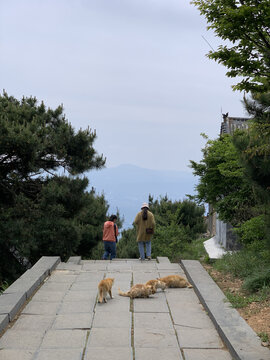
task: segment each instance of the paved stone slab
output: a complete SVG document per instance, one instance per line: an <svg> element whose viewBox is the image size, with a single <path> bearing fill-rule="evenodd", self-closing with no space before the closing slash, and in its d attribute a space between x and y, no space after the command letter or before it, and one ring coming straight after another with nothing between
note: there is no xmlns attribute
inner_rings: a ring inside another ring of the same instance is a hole
<svg viewBox="0 0 270 360"><path fill-rule="evenodd" d="M107 303L101 303L103 304L97 303L96 305L95 310L96 314L98 312L129 312L130 308L130 299L127 297L122 297L118 295L116 295L112 300L108 299Z"/></svg>
<svg viewBox="0 0 270 360"><path fill-rule="evenodd" d="M133 356L132 349L131 347L113 347L109 348L99 347L100 348L89 347L85 355L84 360L133 360Z"/></svg>
<svg viewBox="0 0 270 360"><path fill-rule="evenodd" d="M57 316L54 323L52 327L54 329L89 329L91 328L92 320L92 314L78 313L76 314L69 314L57 315Z"/></svg>
<svg viewBox="0 0 270 360"><path fill-rule="evenodd" d="M69 263L73 263L78 264L81 262L81 256L71 256L68 260L67 262Z"/></svg>
<svg viewBox="0 0 270 360"><path fill-rule="evenodd" d="M124 263L124 264L120 262L119 263L117 262L112 262L107 264L107 270L110 271L118 271L122 269L123 269L124 266L125 270L130 270L132 269L132 265L130 264Z"/></svg>
<svg viewBox="0 0 270 360"><path fill-rule="evenodd" d="M81 360L83 351L83 349L41 349L35 358L35 360Z"/></svg>
<svg viewBox="0 0 270 360"><path fill-rule="evenodd" d="M1 315L0 316L0 333L5 329L9 322L9 318L7 314L3 314Z"/></svg>
<svg viewBox="0 0 270 360"><path fill-rule="evenodd" d="M62 283L62 282L71 284L77 279L78 275L75 274L67 271L54 271L48 280L48 283L54 282L52 283L58 283L58 282Z"/></svg>
<svg viewBox="0 0 270 360"><path fill-rule="evenodd" d="M96 284L104 278L104 271L100 271L102 272L81 272L76 279L76 283L82 282L86 282L90 283L92 282Z"/></svg>
<svg viewBox="0 0 270 360"><path fill-rule="evenodd" d="M89 352L91 351L91 347L97 348L98 347L104 347L104 341L106 345L105 348L109 350L112 348L122 347L127 348L131 346L131 335L130 331L125 328L93 328L90 332L89 339L87 347Z"/></svg>
<svg viewBox="0 0 270 360"><path fill-rule="evenodd" d="M208 315L203 311L202 310L194 311L191 306L190 311L187 310L187 307L185 310L181 310L181 308L170 308L174 324L179 326L194 327L192 328L203 329L201 328L208 329L213 328L214 326Z"/></svg>
<svg viewBox="0 0 270 360"><path fill-rule="evenodd" d="M160 329L169 329L174 330L170 315L169 313L134 313L134 325L135 329L143 328Z"/></svg>
<svg viewBox="0 0 270 360"><path fill-rule="evenodd" d="M132 264L131 265L131 269L134 271L140 271L151 270L155 270L157 269L156 264L155 262L151 262L146 260L145 261L141 261L137 260L139 261Z"/></svg>
<svg viewBox="0 0 270 360"><path fill-rule="evenodd" d="M86 340L87 332L86 330L49 330L45 335L45 336L41 344L41 349L61 349L76 348L83 349L85 345Z"/></svg>
<svg viewBox="0 0 270 360"><path fill-rule="evenodd" d="M92 323L93 328L122 328L131 329L131 313L127 312L105 312L107 313L101 312L97 312L94 317L93 324Z"/></svg>
<svg viewBox="0 0 270 360"><path fill-rule="evenodd" d="M42 341L44 334L40 332L23 330L15 330L12 328L8 330L10 331L5 332L1 338L0 339L0 349L2 348L7 349L9 348L14 349L37 350L39 347ZM1 359L1 354L0 357Z"/></svg>
<svg viewBox="0 0 270 360"><path fill-rule="evenodd" d="M138 360L183 360L183 358L180 351L178 347L176 348L147 348L143 347L145 348L135 348L135 359ZM218 360L220 359L215 359Z"/></svg>
<svg viewBox="0 0 270 360"><path fill-rule="evenodd" d="M0 359L3 360L33 360L35 352L30 350L23 350L5 349L0 349ZM52 360L51 358L50 360Z"/></svg>
<svg viewBox="0 0 270 360"><path fill-rule="evenodd" d="M62 262L58 264L56 268L58 270L74 270L78 271L81 270L83 265L73 263L73 262L68 263L64 263Z"/></svg>
<svg viewBox="0 0 270 360"><path fill-rule="evenodd" d="M133 300L134 312L145 312L164 313L168 313L169 311L166 301L165 296L163 293L157 293L159 294L155 294L150 297L145 299L143 298L137 298Z"/></svg>
<svg viewBox="0 0 270 360"><path fill-rule="evenodd" d="M93 302L87 301L79 301L81 302L76 301L74 302L64 302L60 304L57 314L62 314L60 315L67 314L85 313L89 313L92 312L95 305L96 301L91 301Z"/></svg>
<svg viewBox="0 0 270 360"><path fill-rule="evenodd" d="M168 302L170 306L174 306L171 304L175 304L175 306L179 307L183 303L190 303L199 304L199 300L197 296L193 290L189 288L183 288L179 289L175 288L167 288L165 291L165 295Z"/></svg>
<svg viewBox="0 0 270 360"><path fill-rule="evenodd" d="M46 332L52 325L55 319L55 316L37 315L26 315L22 314L16 321L13 326L12 329L16 330L29 331Z"/></svg>
<svg viewBox="0 0 270 360"><path fill-rule="evenodd" d="M104 260L103 262L99 263L84 263L82 267L83 270L96 270L94 271L100 270L98 271L102 270L105 271L107 270L107 267L108 263Z"/></svg>
<svg viewBox="0 0 270 360"><path fill-rule="evenodd" d="M99 281L92 282L88 282L84 281L85 282L74 282L71 286L69 290L72 291L86 291L93 290L97 292L98 291L98 287L97 286L99 282Z"/></svg>
<svg viewBox="0 0 270 360"><path fill-rule="evenodd" d="M118 286L118 282L126 282L130 283L132 279L132 272L126 272L120 271L122 272L109 272L106 274L106 278L113 278L115 279L114 283Z"/></svg>
<svg viewBox="0 0 270 360"><path fill-rule="evenodd" d="M163 270L170 271L174 270L178 271L182 269L181 268L179 264L171 263L159 263L161 264L156 264L156 268L160 271L165 271Z"/></svg>
<svg viewBox="0 0 270 360"><path fill-rule="evenodd" d="M72 285L69 283L64 282L62 283L58 283L60 282L55 283L51 281L47 281L42 285L41 290L46 291L61 292L65 292L70 289Z"/></svg>
<svg viewBox="0 0 270 360"><path fill-rule="evenodd" d="M19 310L22 307L26 300L26 294L24 293L13 293L11 294L2 294L0 297L0 315L8 315L9 319L9 321L12 321Z"/></svg>
<svg viewBox="0 0 270 360"><path fill-rule="evenodd" d="M95 301L97 296L97 288L96 290L86 291L71 291L67 292L63 300L65 302L72 302L79 301L77 302L83 301L87 301L92 302L90 301Z"/></svg>
<svg viewBox="0 0 270 360"><path fill-rule="evenodd" d="M134 273L133 278L133 284L141 283L145 283L149 280L155 279L159 277L159 275L157 271L150 271L152 272Z"/></svg>
<svg viewBox="0 0 270 360"><path fill-rule="evenodd" d="M170 263L170 259L169 261L168 257L157 257L158 264L159 263Z"/></svg>
<svg viewBox="0 0 270 360"><path fill-rule="evenodd" d="M28 303L24 309L23 308L22 314L29 314L48 315L56 315L58 310L60 306L59 302L44 302L32 301Z"/></svg>
<svg viewBox="0 0 270 360"><path fill-rule="evenodd" d="M53 291L48 291L41 289L33 296L33 297L31 301L36 302L34 301L43 302L58 302L62 301L66 294L66 292L64 291L57 291L51 292Z"/></svg>
<svg viewBox="0 0 270 360"><path fill-rule="evenodd" d="M232 360L232 358L229 353L228 351L216 349L184 349L184 352L185 360Z"/></svg>
<svg viewBox="0 0 270 360"><path fill-rule="evenodd" d="M138 328L140 329L135 328L134 331L134 344L135 348L143 348L148 347L153 348L151 347L158 348L177 348L178 344L176 336L174 330L164 329L154 329L146 328L148 329Z"/></svg>
<svg viewBox="0 0 270 360"><path fill-rule="evenodd" d="M219 349L223 348L224 346L215 328L206 329L204 328L199 329L190 327L184 327L176 326L177 336L178 334L179 343L181 348L193 348L208 349L212 348Z"/></svg>

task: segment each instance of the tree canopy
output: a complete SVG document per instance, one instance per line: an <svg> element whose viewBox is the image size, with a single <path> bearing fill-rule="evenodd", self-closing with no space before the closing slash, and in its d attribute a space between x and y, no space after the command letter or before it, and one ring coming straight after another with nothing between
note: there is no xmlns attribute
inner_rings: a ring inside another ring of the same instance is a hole
<svg viewBox="0 0 270 360"><path fill-rule="evenodd" d="M98 155L93 146L97 134L89 129L76 131L66 119L61 105L54 110L45 107L44 103L39 104L36 98L31 97L18 100L4 92L0 97L0 253L5 254L6 264L4 260L0 265L0 275L10 278L26 264L35 262L41 255L59 255L64 259L80 250L88 253L101 237L102 231L102 225L105 220L108 207L107 203L103 196L97 196L94 191L87 191L88 179L80 176L84 171L102 168L106 162L103 156Z"/></svg>
<svg viewBox="0 0 270 360"><path fill-rule="evenodd" d="M221 63L229 69L226 75L233 78L242 77L241 81L233 86L234 89L248 91L265 93L270 90L269 84L270 74L270 11L269 0L193 0L192 3L197 6L200 12L206 19L209 24L208 28L213 30L218 37L225 41L225 44L220 45L217 50L208 52L208 57Z"/></svg>
<svg viewBox="0 0 270 360"><path fill-rule="evenodd" d="M208 140L205 147L202 150L203 156L202 160L198 163L191 161L191 165L194 175L199 176L199 182L197 186L197 201L204 202L212 204L218 213L221 220L237 225L251 218L254 214L254 208L257 202L252 186L246 178L244 174L244 168L241 164L238 152L233 143L232 135L224 135L215 140Z"/></svg>
<svg viewBox="0 0 270 360"><path fill-rule="evenodd" d="M179 261L180 258L183 258L183 251L189 250L194 248L193 243L200 235L206 231L206 225L204 219L204 206L199 206L194 202L186 199L182 201L172 201L165 196L155 200L152 196L149 195L149 203L150 211L154 214L156 223L155 233L153 237L152 246L152 256L167 256L173 261ZM136 229L133 227L122 232L122 237L118 245L118 257L129 258L139 257L138 248L136 240ZM191 253L186 253L186 259Z"/></svg>

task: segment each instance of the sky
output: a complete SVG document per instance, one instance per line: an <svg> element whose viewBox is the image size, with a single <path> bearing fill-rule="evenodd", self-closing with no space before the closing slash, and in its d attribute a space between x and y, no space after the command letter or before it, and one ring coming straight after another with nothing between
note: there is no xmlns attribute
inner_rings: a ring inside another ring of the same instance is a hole
<svg viewBox="0 0 270 360"><path fill-rule="evenodd" d="M23 96L34 96L48 107L55 108L62 103L67 119L76 130L90 128L96 131L97 139L94 144L95 149L106 157L106 166L110 168L126 163L150 169L191 171L188 160L199 161L205 141L200 134L205 132L212 140L218 136L223 113L229 112L229 116L246 116L241 101L243 94L232 91L231 86L237 81L226 77L226 68L205 56L212 46L215 50L222 42L208 30L206 22L197 9L185 0L10 0L0 0L0 89L19 99Z"/></svg>

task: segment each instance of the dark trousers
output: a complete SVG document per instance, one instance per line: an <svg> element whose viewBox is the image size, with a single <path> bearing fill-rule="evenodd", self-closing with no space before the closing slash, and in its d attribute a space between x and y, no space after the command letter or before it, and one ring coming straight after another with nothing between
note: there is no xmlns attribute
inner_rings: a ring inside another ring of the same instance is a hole
<svg viewBox="0 0 270 360"><path fill-rule="evenodd" d="M112 259L116 257L116 242L108 241L103 241L104 245L104 253L102 259L107 260L110 258Z"/></svg>

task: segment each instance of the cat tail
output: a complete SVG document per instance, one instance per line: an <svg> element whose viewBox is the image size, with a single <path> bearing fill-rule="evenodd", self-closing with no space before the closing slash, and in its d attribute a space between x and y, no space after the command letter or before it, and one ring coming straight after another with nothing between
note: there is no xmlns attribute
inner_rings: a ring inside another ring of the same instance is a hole
<svg viewBox="0 0 270 360"><path fill-rule="evenodd" d="M118 288L118 293L120 296L124 296L129 297L128 293L125 293L120 290L120 288Z"/></svg>

